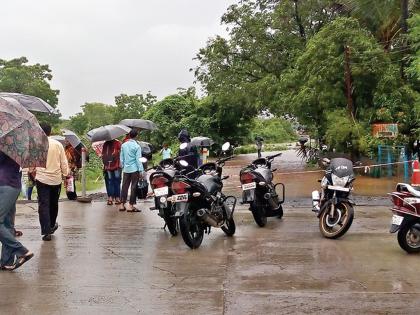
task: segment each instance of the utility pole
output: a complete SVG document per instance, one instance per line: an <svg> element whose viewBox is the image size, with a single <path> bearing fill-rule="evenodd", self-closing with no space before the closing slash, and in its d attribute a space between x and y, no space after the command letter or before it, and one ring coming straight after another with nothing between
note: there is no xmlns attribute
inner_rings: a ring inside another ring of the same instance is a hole
<svg viewBox="0 0 420 315"><path fill-rule="evenodd" d="M344 47L345 69L345 84L346 88L347 104L347 109L349 113L349 114L352 118L354 122L355 121L354 114L355 114L352 93L352 82L350 64L350 51L349 46L345 45Z"/></svg>
<svg viewBox="0 0 420 315"><path fill-rule="evenodd" d="M401 28L402 32L404 35L408 33L408 27L407 20L409 16L409 0L401 0ZM404 72L406 65L405 59L404 58L407 53L408 46L407 43L407 39L403 37L403 50L402 52L403 58L401 62L400 72L401 74L401 78L405 81L406 77Z"/></svg>

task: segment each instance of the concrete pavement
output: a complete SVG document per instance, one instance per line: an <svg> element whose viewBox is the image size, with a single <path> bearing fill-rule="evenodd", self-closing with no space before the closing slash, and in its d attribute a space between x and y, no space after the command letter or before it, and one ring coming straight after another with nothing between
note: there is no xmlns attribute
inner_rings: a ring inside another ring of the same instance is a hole
<svg viewBox="0 0 420 315"><path fill-rule="evenodd" d="M257 227L248 211L242 208L236 213L237 233L233 238L227 238L221 230L213 229L211 235L206 235L202 247L193 251L184 244L181 237L171 237L169 233L162 230L163 222L156 213L145 210L152 204L142 205L143 213L125 213L99 202L85 204L65 202L60 204L59 228L51 242L41 242L36 204L19 205L16 221L17 227L24 232L21 242L36 254L35 258L14 272L0 272L0 314L264 314L418 314L420 306L420 278L418 274L420 255L408 255L399 248L395 235L387 233L391 214L386 207L357 207L355 220L348 234L338 241L323 239L319 232L317 219L308 208L287 206L283 220L272 218L264 229Z"/></svg>

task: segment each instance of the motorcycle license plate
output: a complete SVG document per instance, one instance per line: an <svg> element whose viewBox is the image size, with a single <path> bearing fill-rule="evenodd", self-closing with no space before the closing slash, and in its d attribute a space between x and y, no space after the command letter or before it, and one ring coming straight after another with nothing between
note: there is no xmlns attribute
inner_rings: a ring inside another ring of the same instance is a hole
<svg viewBox="0 0 420 315"><path fill-rule="evenodd" d="M168 195L169 191L168 187L166 186L163 187L154 189L153 191L156 197L160 197Z"/></svg>
<svg viewBox="0 0 420 315"><path fill-rule="evenodd" d="M180 194L178 195L174 195L172 198L172 202L178 203L179 202L187 202L188 200L188 194Z"/></svg>
<svg viewBox="0 0 420 315"><path fill-rule="evenodd" d="M392 220L392 225L395 225L400 226L404 218L404 217L397 215L393 215Z"/></svg>
<svg viewBox="0 0 420 315"><path fill-rule="evenodd" d="M243 191L254 189L256 188L256 182L252 182L252 183L243 184L242 187Z"/></svg>

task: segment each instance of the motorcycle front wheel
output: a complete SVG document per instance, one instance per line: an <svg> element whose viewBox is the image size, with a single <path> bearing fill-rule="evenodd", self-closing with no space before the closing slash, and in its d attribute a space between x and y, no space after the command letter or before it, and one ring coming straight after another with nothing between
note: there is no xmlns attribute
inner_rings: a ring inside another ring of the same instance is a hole
<svg viewBox="0 0 420 315"><path fill-rule="evenodd" d="M259 227L264 227L267 223L267 218L265 215L265 210L263 205L260 204L259 205L255 199L251 204L251 211L253 215L255 221Z"/></svg>
<svg viewBox="0 0 420 315"><path fill-rule="evenodd" d="M416 253L420 252L420 238L419 233L420 231L416 231L414 227L413 226L418 222L414 222L406 225L401 228L398 233L398 242L401 248L407 252L408 253Z"/></svg>
<svg viewBox="0 0 420 315"><path fill-rule="evenodd" d="M191 213L191 211L186 211L182 216L179 221L180 229L182 237L186 245L192 249L196 249L201 245L204 235L204 231L200 224L199 220L195 214Z"/></svg>
<svg viewBox="0 0 420 315"><path fill-rule="evenodd" d="M354 217L354 210L350 203L342 202L336 205L335 213L334 217L331 217L329 209L325 209L321 215L319 219L319 227L322 235L327 238L332 239L336 239L342 236L347 232L351 225Z"/></svg>
<svg viewBox="0 0 420 315"><path fill-rule="evenodd" d="M227 236L232 236L234 235L236 230L236 226L233 218L227 220L224 227L223 225L221 228Z"/></svg>

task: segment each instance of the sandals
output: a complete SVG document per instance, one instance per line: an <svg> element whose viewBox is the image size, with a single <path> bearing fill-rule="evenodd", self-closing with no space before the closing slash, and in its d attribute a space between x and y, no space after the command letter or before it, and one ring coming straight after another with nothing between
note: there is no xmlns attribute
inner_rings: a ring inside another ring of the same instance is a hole
<svg viewBox="0 0 420 315"><path fill-rule="evenodd" d="M15 270L22 266L22 265L28 261L32 258L34 257L34 253L28 251L25 255L21 256L13 266L4 266L2 267L6 269L4 270Z"/></svg>
<svg viewBox="0 0 420 315"><path fill-rule="evenodd" d="M119 208L119 211L123 212L121 211L126 211L126 208L124 206L123 208Z"/></svg>
<svg viewBox="0 0 420 315"><path fill-rule="evenodd" d="M107 205L113 205L113 202L110 200L108 200L107 203Z"/></svg>
<svg viewBox="0 0 420 315"><path fill-rule="evenodd" d="M115 205L120 205L121 203L121 201L117 200L115 201Z"/></svg>
<svg viewBox="0 0 420 315"><path fill-rule="evenodd" d="M134 207L132 209L128 209L127 212L141 212L141 210Z"/></svg>
<svg viewBox="0 0 420 315"><path fill-rule="evenodd" d="M21 231L15 230L15 236L18 237L22 236L23 234L23 232Z"/></svg>

